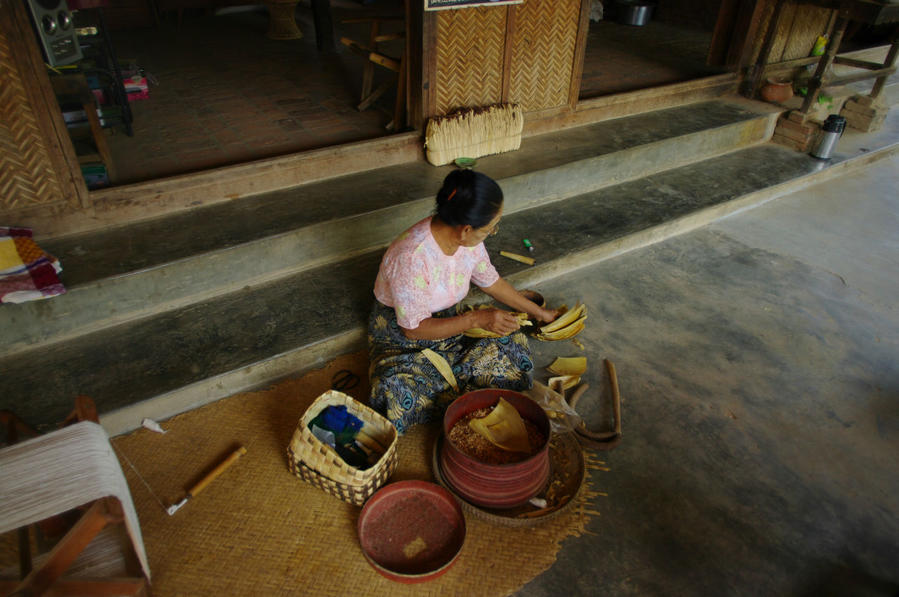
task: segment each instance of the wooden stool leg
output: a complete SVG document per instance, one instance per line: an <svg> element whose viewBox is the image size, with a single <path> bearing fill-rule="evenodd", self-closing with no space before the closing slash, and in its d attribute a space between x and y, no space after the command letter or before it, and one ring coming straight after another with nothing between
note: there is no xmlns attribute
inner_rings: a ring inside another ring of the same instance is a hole
<svg viewBox="0 0 899 597"><path fill-rule="evenodd" d="M367 61L363 69L363 76L361 97L360 101L364 102L371 93L371 89L372 85L375 65L371 62ZM369 43L368 47L374 51L378 50L377 38L379 31L379 21L373 20L371 24Z"/></svg>
<svg viewBox="0 0 899 597"><path fill-rule="evenodd" d="M36 437L41 434L35 429L23 421L14 413L8 410L0 410L0 421L6 424L6 444L11 445L20 441L20 434L23 433L28 437Z"/></svg>
<svg viewBox="0 0 899 597"><path fill-rule="evenodd" d="M63 422L63 426L84 421L91 421L99 424L98 413L94 401L88 396L82 395L76 397L74 410L69 414Z"/></svg>
<svg viewBox="0 0 899 597"><path fill-rule="evenodd" d="M399 131L405 126L405 108L406 104L405 100L406 90L406 51L404 49L400 63L396 92L396 97L394 113L394 117L392 123L393 126L388 125L388 130Z"/></svg>
<svg viewBox="0 0 899 597"><path fill-rule="evenodd" d="M892 43L884 62L883 66L887 68L894 66L897 58L897 51L899 51L899 24L897 24L893 32L893 36ZM884 75L877 78L870 94L872 98L877 99L882 92L889 75Z"/></svg>
<svg viewBox="0 0 899 597"><path fill-rule="evenodd" d="M65 571L75 559L112 518L105 498L96 501L68 533L51 551L47 559L40 567L33 570L21 582L16 588L15 593L39 595L44 593Z"/></svg>
<svg viewBox="0 0 899 597"><path fill-rule="evenodd" d="M83 108L87 116L94 142L101 159L106 167L110 180L114 179L114 170L111 152L110 152L106 137L97 115L96 105L92 102L83 104Z"/></svg>

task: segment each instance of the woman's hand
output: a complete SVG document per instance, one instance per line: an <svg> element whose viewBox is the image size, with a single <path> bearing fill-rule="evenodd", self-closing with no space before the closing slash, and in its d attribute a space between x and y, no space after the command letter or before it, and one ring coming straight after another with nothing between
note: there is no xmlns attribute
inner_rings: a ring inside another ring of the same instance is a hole
<svg viewBox="0 0 899 597"><path fill-rule="evenodd" d="M535 318L541 323L549 323L555 320L560 314L559 310L555 309L551 309L539 308L538 312L535 314Z"/></svg>
<svg viewBox="0 0 899 597"><path fill-rule="evenodd" d="M472 312L476 314L477 327L485 329L504 336L512 333L520 329L517 317L510 312L504 310L490 308L492 309L479 309Z"/></svg>

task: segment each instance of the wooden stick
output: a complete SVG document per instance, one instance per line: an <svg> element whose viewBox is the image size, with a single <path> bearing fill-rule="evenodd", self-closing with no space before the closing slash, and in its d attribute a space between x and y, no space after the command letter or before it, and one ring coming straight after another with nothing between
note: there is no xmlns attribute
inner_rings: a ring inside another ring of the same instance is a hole
<svg viewBox="0 0 899 597"><path fill-rule="evenodd" d="M507 258L529 265L534 265L536 259L505 251L500 251L500 255Z"/></svg>
<svg viewBox="0 0 899 597"><path fill-rule="evenodd" d="M192 496L196 496L208 485L221 474L242 455L246 454L247 450L242 446L236 450L227 458L218 465L208 474L191 488L188 493Z"/></svg>
<svg viewBox="0 0 899 597"><path fill-rule="evenodd" d="M617 435L621 435L621 417L620 396L616 371L614 364L609 359L605 359L605 363L609 374L613 399L613 411L615 422L615 432Z"/></svg>

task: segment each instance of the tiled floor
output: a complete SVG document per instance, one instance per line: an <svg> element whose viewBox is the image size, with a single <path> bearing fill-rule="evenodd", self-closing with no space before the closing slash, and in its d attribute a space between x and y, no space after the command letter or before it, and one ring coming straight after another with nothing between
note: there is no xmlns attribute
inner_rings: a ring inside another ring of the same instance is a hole
<svg viewBox="0 0 899 597"><path fill-rule="evenodd" d="M151 77L149 99L133 102L134 134L131 138L118 131L109 139L117 176L112 184L125 184L387 135L388 111L371 108L361 113L356 109L361 89L362 59L339 44L334 54L316 51L311 12L301 1L296 17L305 36L299 40L275 41L265 37L269 17L263 9L215 15L186 15L180 28L171 19L158 27L113 32L113 42L120 60L134 59ZM711 74L703 62L710 34L702 31L687 31L653 22L644 27L628 27L605 21L591 24L581 96L588 97L665 84ZM380 4L363 4L350 0L333 0L335 37L367 38L367 25L339 23L343 17L402 10L396 0L379 0ZM389 92L379 101L386 109L393 106ZM386 69L376 69L378 77L390 76Z"/></svg>

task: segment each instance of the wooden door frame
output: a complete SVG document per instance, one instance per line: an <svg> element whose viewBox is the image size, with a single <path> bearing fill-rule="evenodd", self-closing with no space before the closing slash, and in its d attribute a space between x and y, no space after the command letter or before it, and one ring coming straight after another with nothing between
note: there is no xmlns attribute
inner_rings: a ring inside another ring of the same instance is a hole
<svg viewBox="0 0 899 597"><path fill-rule="evenodd" d="M56 174L64 204L68 206L77 205L84 209L90 205L89 192L86 185L65 123L50 81L38 43L24 2L12 0L0 3L0 26L4 35L9 42L16 68L24 88L27 102L35 117L36 124L46 145L48 167Z"/></svg>
<svg viewBox="0 0 899 597"><path fill-rule="evenodd" d="M778 2L782 3L787 0L722 0L714 30L707 60L709 64L741 69L750 65L758 45L758 39L766 18Z"/></svg>

